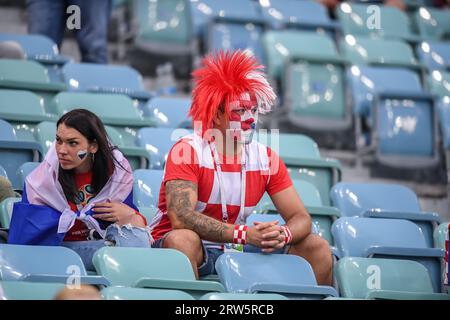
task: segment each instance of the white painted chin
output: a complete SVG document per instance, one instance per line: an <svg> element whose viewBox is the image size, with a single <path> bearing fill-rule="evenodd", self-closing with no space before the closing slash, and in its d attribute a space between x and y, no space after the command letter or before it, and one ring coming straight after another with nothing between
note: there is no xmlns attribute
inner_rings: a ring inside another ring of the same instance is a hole
<svg viewBox="0 0 450 320"><path fill-rule="evenodd" d="M249 129L245 131L243 131L241 130L240 134L241 138L238 142L242 144L248 144L252 142L253 137L255 130L256 129Z"/></svg>

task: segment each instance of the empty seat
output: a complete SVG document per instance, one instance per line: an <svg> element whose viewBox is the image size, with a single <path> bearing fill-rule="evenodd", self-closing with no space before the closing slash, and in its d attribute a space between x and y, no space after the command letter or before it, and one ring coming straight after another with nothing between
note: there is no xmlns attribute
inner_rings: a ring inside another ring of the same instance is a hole
<svg viewBox="0 0 450 320"><path fill-rule="evenodd" d="M338 29L338 24L333 21L329 18L327 10L325 6L318 2L308 0L304 1L288 0L279 0L275 1L260 2L262 15L266 21L274 29L281 29L290 27L298 29L315 31L318 32L325 32L333 37L335 36L336 29Z"/></svg>
<svg viewBox="0 0 450 320"><path fill-rule="evenodd" d="M40 163L38 162L26 162L19 166L17 173L19 184L22 186L24 186L25 180L29 173L30 174Z"/></svg>
<svg viewBox="0 0 450 320"><path fill-rule="evenodd" d="M0 79L0 88L11 89L30 90L37 94L43 98L45 109L55 94L66 89L66 87L64 83L51 82L46 69L41 65L35 61L7 59L0 59L0 74L2 75ZM51 111L46 109L47 113Z"/></svg>
<svg viewBox="0 0 450 320"><path fill-rule="evenodd" d="M420 35L424 40L445 40L450 39L450 11L436 8L422 7L414 14L415 21Z"/></svg>
<svg viewBox="0 0 450 320"><path fill-rule="evenodd" d="M256 294L242 293L208 293L201 297L200 296L200 300L288 300L288 298L280 294L272 293L260 293Z"/></svg>
<svg viewBox="0 0 450 320"><path fill-rule="evenodd" d="M417 54L421 62L430 70L444 70L450 68L450 42L442 42L428 41L424 41L417 46Z"/></svg>
<svg viewBox="0 0 450 320"><path fill-rule="evenodd" d="M145 91L142 78L138 71L128 66L109 65L90 63L67 63L62 69L64 80L68 87L69 91L93 92L102 93L110 93L127 95L132 98L138 100L141 105L153 96L153 95Z"/></svg>
<svg viewBox="0 0 450 320"><path fill-rule="evenodd" d="M8 121L14 128L18 139L21 140L34 141L35 126L42 121L57 121L57 116L46 112L41 97L32 92L23 90L18 90L0 89L0 118Z"/></svg>
<svg viewBox="0 0 450 320"><path fill-rule="evenodd" d="M137 133L136 140L136 144L141 147L146 149L151 155L151 164L150 169L163 169L165 164L166 158L170 150L175 143L181 138L191 133L191 130L186 129L156 128L141 128Z"/></svg>
<svg viewBox="0 0 450 320"><path fill-rule="evenodd" d="M363 35L373 37L390 38L401 39L413 42L419 41L419 37L412 33L412 29L411 22L406 14L397 8L390 6L372 6L370 9L368 4L353 3L345 2L339 5L336 10L336 14L342 27L343 34Z"/></svg>
<svg viewBox="0 0 450 320"><path fill-rule="evenodd" d="M329 191L333 185L341 180L341 165L337 160L329 158L322 158L320 154L319 149L315 141L307 136L299 134L279 134L273 131L265 133L261 130L256 137L260 143L268 146L273 150L278 153L280 157L286 165L291 178L306 181L311 183L318 189L323 206L330 206L331 203L329 195Z"/></svg>
<svg viewBox="0 0 450 320"><path fill-rule="evenodd" d="M318 286L313 271L309 263L304 259L300 257L292 255L275 255L256 253L233 253L229 252L221 255L216 262L216 269L220 279L229 293L276 293L293 298L323 298L327 296L338 296L334 288L326 286Z"/></svg>
<svg viewBox="0 0 450 320"><path fill-rule="evenodd" d="M334 269L342 297L360 299L384 299L407 300L430 300L441 299L450 300L450 295L434 293L430 277L426 268L419 263L412 261L388 259L366 258L351 258L347 257L339 260Z"/></svg>
<svg viewBox="0 0 450 320"><path fill-rule="evenodd" d="M446 96L450 97L450 72L443 71L437 70L433 70L430 74L428 78L428 83L431 94L432 93L438 96L439 97L446 97Z"/></svg>
<svg viewBox="0 0 450 320"><path fill-rule="evenodd" d="M133 192L134 202L136 206L141 207L157 207L159 198L160 190L161 185L163 180L164 172L163 170L152 170L138 169L133 172L134 181L133 184Z"/></svg>
<svg viewBox="0 0 450 320"><path fill-rule="evenodd" d="M0 167L0 176L2 176L6 178L8 178L7 174L5 170L1 165Z"/></svg>
<svg viewBox="0 0 450 320"><path fill-rule="evenodd" d="M153 119L143 117L137 108L133 105L133 101L128 97L124 95L114 94L101 94L83 93L65 92L57 95L53 102L53 106L57 114L61 116L68 111L78 108L85 108L95 113L102 121L105 125L109 125L117 129L122 136L125 146L135 146L134 142L138 129L142 127L151 126L155 124Z"/></svg>
<svg viewBox="0 0 450 320"><path fill-rule="evenodd" d="M401 185L389 184L367 183L345 183L341 182L332 187L330 194L334 206L338 208L342 216L349 217L356 216L365 217L382 218L405 219L416 223L422 231L429 248L434 247L433 240L433 231L435 226L440 223L441 219L437 213L423 212L416 194L410 189Z"/></svg>
<svg viewBox="0 0 450 320"><path fill-rule="evenodd" d="M76 284L74 281L80 280L80 283L99 285L109 285L109 283L103 276L88 276L82 261L76 252L68 248L57 246L34 246L22 245L0 244L0 254L1 264L3 267L0 276L2 281L18 281L41 282L56 282L70 284ZM74 276L80 276L75 280Z"/></svg>
<svg viewBox="0 0 450 320"><path fill-rule="evenodd" d="M439 159L436 110L433 97L422 89L418 75L412 71L398 68L376 67L364 67L352 66L349 70L348 75L351 87L354 104L354 111L356 119L356 135L358 151L360 155L387 166L399 168L426 168L437 166ZM370 129L362 130L364 124Z"/></svg>
<svg viewBox="0 0 450 320"><path fill-rule="evenodd" d="M211 281L201 280L196 280L192 267L187 257L179 251L171 249L135 248L113 247L103 247L96 252L93 258L93 262L98 274L102 275L110 281L111 285L118 286L139 287L144 288L175 289L184 291L196 297L200 296L208 292L223 292L224 288L220 283Z"/></svg>
<svg viewBox="0 0 450 320"><path fill-rule="evenodd" d="M191 101L189 98L161 97L154 97L143 107L144 115L152 117L156 120L158 127L177 128L192 128L191 120L188 114L191 105Z"/></svg>
<svg viewBox="0 0 450 320"><path fill-rule="evenodd" d="M261 36L264 30L264 25L263 20L258 10L258 4L250 0L231 0L227 1L203 0L198 3L192 1L192 7L194 28L196 35L202 38L206 52L211 52L219 50L233 51L237 49L246 50L253 53L259 62L263 63L264 59L264 52L261 43Z"/></svg>
<svg viewBox="0 0 450 320"><path fill-rule="evenodd" d="M21 198L17 198L9 197L10 198L6 198L1 202L0 203L0 227L3 228L9 229L11 219L13 210L13 206L15 202L17 202L21 200Z"/></svg>
<svg viewBox="0 0 450 320"><path fill-rule="evenodd" d="M428 247L425 239L419 227L410 221L399 219L385 219L381 218L377 219L356 217L341 217L333 223L332 229L332 233L335 240L336 246L340 253L340 257L374 257L407 260L414 260L424 265L428 270L432 280L434 292L441 292L441 260L444 256L444 250L432 248Z"/></svg>
<svg viewBox="0 0 450 320"><path fill-rule="evenodd" d="M38 34L14 34L0 33L0 41L14 41L20 44L21 48L24 50L27 59L34 60L44 65L52 82L61 82L61 74L60 67L70 60L67 57L60 55L58 47L51 39L44 35Z"/></svg>
<svg viewBox="0 0 450 320"><path fill-rule="evenodd" d="M0 291L2 291L5 300L53 300L59 291L63 290L66 284L60 283L41 283L37 282L17 281L0 281Z"/></svg>
<svg viewBox="0 0 450 320"><path fill-rule="evenodd" d="M126 287L113 286L102 289L101 292L102 298L105 300L195 300L192 296L187 293L180 290L151 289L149 288L134 288Z"/></svg>
<svg viewBox="0 0 450 320"><path fill-rule="evenodd" d="M43 151L40 145L35 142L17 140L13 127L4 120L0 119L0 132L3 134L0 137L0 164L6 172L10 181L11 181L13 188L18 189L22 189L23 185L21 185L17 175L18 168L25 162L33 162L40 161L43 157Z"/></svg>
<svg viewBox="0 0 450 320"><path fill-rule="evenodd" d="M354 64L364 64L390 66L394 66L411 69L415 71L421 71L421 67L415 57L411 46L402 40L390 39L373 39L365 37L355 37L352 35L346 35L345 40L341 40L340 46L346 59Z"/></svg>
<svg viewBox="0 0 450 320"><path fill-rule="evenodd" d="M279 128L284 123L313 132L332 132L336 141L336 131L345 132L349 131L351 127L351 108L345 94L345 62L339 54L332 40L325 36L317 34L298 31L287 30L283 31L267 31L263 38L263 44L267 54L267 66L268 74L282 84L279 92L282 97L282 108L278 108L271 117L270 124L271 128Z"/></svg>

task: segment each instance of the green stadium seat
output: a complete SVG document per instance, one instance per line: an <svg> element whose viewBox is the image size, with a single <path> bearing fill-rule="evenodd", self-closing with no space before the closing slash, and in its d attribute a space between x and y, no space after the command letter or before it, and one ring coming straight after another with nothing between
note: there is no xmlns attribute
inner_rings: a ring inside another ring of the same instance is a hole
<svg viewBox="0 0 450 320"><path fill-rule="evenodd" d="M57 121L56 115L47 113L44 108L43 99L38 95L30 91L20 90L0 89L0 118L8 121L13 126L18 140L34 141L35 126L42 121Z"/></svg>
<svg viewBox="0 0 450 320"><path fill-rule="evenodd" d="M9 229L14 203L22 200L20 199L22 198L18 198L8 197L10 198L6 198L1 202L0 203L0 224L1 228Z"/></svg>
<svg viewBox="0 0 450 320"><path fill-rule="evenodd" d="M415 14L414 17L420 36L425 40L446 40L450 39L450 11L436 8L421 7Z"/></svg>
<svg viewBox="0 0 450 320"><path fill-rule="evenodd" d="M195 300L192 296L185 292L178 290L155 289L145 288L134 288L126 287L113 286L102 289L101 292L102 298L105 300Z"/></svg>
<svg viewBox="0 0 450 320"><path fill-rule="evenodd" d="M0 281L0 288L3 292L4 300L53 300L57 293L65 287L65 284L61 283L41 283L37 282L17 281Z"/></svg>
<svg viewBox="0 0 450 320"><path fill-rule="evenodd" d="M339 260L335 266L334 270L340 290L340 295L347 298L366 299L383 299L406 300L450 300L450 295L445 294L433 293L433 288L430 276L426 268L416 261L387 259L346 257Z"/></svg>
<svg viewBox="0 0 450 320"><path fill-rule="evenodd" d="M225 292L223 286L218 282L202 280L196 280L192 267L187 257L179 251L172 249L134 248L114 247L103 247L96 252L93 258L93 262L98 274L103 276L109 280L113 286L123 286L143 288L175 289L184 291L193 296L198 297L208 292Z"/></svg>
<svg viewBox="0 0 450 320"><path fill-rule="evenodd" d="M436 248L444 249L445 250L446 249L445 244L446 241L448 237L448 234L449 222L445 222L440 224L439 225L434 231L433 237L434 239L434 243Z"/></svg>

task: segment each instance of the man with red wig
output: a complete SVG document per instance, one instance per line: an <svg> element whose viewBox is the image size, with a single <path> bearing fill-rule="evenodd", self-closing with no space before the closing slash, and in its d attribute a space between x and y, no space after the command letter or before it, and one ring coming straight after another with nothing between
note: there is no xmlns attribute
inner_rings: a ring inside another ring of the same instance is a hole
<svg viewBox="0 0 450 320"><path fill-rule="evenodd" d="M173 146L166 162L165 173L160 192L158 212L151 225L154 241L152 246L158 248L173 248L182 252L189 258L197 277L215 273L215 260L226 250L242 250L243 245L268 253L287 253L304 257L312 266L319 284L331 285L332 256L327 242L319 236L311 233L311 219L295 189L284 164L274 151L252 139L259 113L268 113L276 97L256 59L243 51L213 53L204 59L202 67L193 72L195 84L190 112L194 125L194 133L183 138ZM286 223L280 226L276 221L256 223L252 226L246 226L246 220L266 191Z"/></svg>

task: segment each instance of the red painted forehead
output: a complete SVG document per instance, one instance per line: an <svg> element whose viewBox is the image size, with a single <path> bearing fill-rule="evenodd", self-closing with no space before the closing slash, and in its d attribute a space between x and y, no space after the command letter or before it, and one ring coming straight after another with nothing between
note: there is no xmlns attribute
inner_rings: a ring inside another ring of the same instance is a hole
<svg viewBox="0 0 450 320"><path fill-rule="evenodd" d="M230 110L236 109L242 107L247 108L245 109L250 109L256 106L257 105L257 101L255 95L252 93L245 92L240 95L239 99L231 102L230 105Z"/></svg>

